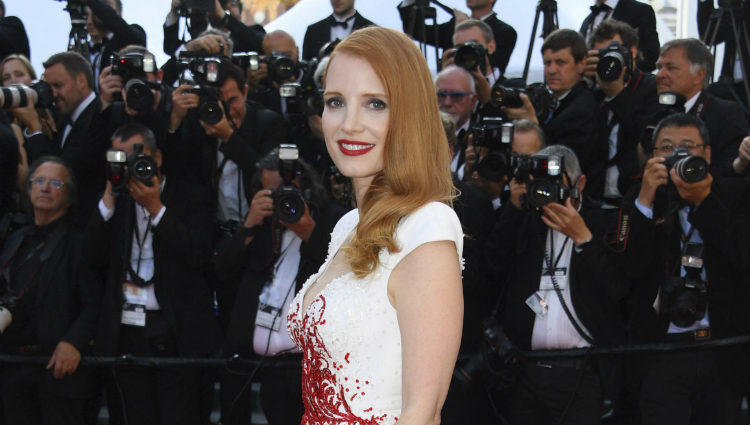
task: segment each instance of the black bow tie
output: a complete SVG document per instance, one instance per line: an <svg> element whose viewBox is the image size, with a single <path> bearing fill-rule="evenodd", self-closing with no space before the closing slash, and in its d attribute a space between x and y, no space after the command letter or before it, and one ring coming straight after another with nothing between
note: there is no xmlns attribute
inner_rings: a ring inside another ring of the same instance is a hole
<svg viewBox="0 0 750 425"><path fill-rule="evenodd" d="M332 25L334 28L338 26L342 27L344 29L348 29L349 22L353 20L355 17L353 14L352 16L348 18L343 21L337 21L334 17L334 22Z"/></svg>
<svg viewBox="0 0 750 425"><path fill-rule="evenodd" d="M609 13L612 9L611 7L603 3L596 5L592 5L590 8L593 15L595 16L603 12L605 13Z"/></svg>

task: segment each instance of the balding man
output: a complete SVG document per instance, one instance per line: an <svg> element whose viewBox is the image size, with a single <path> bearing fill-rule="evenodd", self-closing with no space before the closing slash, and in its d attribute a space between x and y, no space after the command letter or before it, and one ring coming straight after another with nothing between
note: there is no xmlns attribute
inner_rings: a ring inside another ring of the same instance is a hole
<svg viewBox="0 0 750 425"><path fill-rule="evenodd" d="M477 102L477 98L474 79L468 71L455 65L450 65L442 70L437 76L435 82L439 107L440 110L449 114L455 123L457 139L454 158L451 164L451 170L455 173L462 172L462 166L464 162L466 145L466 136L470 126L471 116ZM463 179L463 174L458 174L459 179Z"/></svg>
<svg viewBox="0 0 750 425"><path fill-rule="evenodd" d="M295 66L295 71L291 77L285 78L275 75L266 62L261 62L259 69L255 71L251 70L247 71L247 82L250 89L248 98L257 102L269 109L281 114L287 114L286 101L280 97L278 88L281 84L300 80L299 66L299 48L290 34L282 30L275 30L265 35L262 43L264 56L286 57L292 60Z"/></svg>

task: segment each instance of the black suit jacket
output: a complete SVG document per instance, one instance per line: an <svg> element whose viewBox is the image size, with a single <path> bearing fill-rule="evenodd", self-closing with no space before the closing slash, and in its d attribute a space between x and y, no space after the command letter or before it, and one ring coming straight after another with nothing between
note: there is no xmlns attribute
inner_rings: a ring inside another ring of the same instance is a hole
<svg viewBox="0 0 750 425"><path fill-rule="evenodd" d="M560 144L570 147L577 155L584 174L588 174L594 163L594 155L599 138L600 131L598 121L591 118L599 111L600 105L593 93L584 82L580 80L561 102L547 123L542 124L547 140L547 144Z"/></svg>
<svg viewBox="0 0 750 425"><path fill-rule="evenodd" d="M101 103L97 96L82 112L78 118L73 124L70 132L62 148L60 148L60 141L64 134L65 124L58 123L58 131L53 140L48 139L43 133L36 134L25 141L24 146L28 155L29 164L43 155L52 155L61 156L68 164L73 171L77 182L79 203L77 210L74 214L75 221L82 227L87 223L90 212L94 210L105 185L105 154L110 145L105 133L105 121L100 114Z"/></svg>
<svg viewBox="0 0 750 425"><path fill-rule="evenodd" d="M638 30L639 42L638 49L643 55L643 60L639 61L638 66L643 71L650 72L654 70L656 61L659 56L660 43L656 29L656 20L654 10L650 5L634 0L619 0L617 5L611 14L611 18L628 24ZM586 35L594 18L594 14L589 14L582 24L580 30L581 34Z"/></svg>
<svg viewBox="0 0 750 425"><path fill-rule="evenodd" d="M205 276L211 253L212 225L212 212L210 195L204 187L182 183L173 179L167 179L161 197L166 210L158 225L153 227L154 273L154 290L161 310L176 340L179 356L204 356L217 349L219 332L213 308L213 296ZM135 213L133 201L127 195L120 195L117 200L114 216L105 223L98 210L92 217L86 232L86 258L90 259L102 281L103 295L97 338L96 352L102 355L123 354L118 352L118 345L121 313L124 300L122 288L130 258Z"/></svg>
<svg viewBox="0 0 750 425"><path fill-rule="evenodd" d="M317 57L321 48L330 41L330 32L332 24L335 22L333 15L329 15L328 17L309 26L306 31L303 44L303 50L302 59L308 61ZM365 18L356 11L352 31L369 26L375 25L374 23Z"/></svg>
<svg viewBox="0 0 750 425"><path fill-rule="evenodd" d="M437 40L435 40L435 25L424 25L424 20L419 11L413 6L398 8L403 24L403 31L415 39L419 41L445 49L453 47L453 36L456 24L454 16L447 22L437 25ZM517 39L517 34L513 27L498 18L495 12L483 20L492 30L496 44L496 51L490 55L490 62L493 68L498 67L504 74ZM412 28L412 22L416 22Z"/></svg>
<svg viewBox="0 0 750 425"><path fill-rule="evenodd" d="M747 118L740 104L736 102L719 98L704 91L692 109L688 113L698 116L706 125L708 129L711 147L711 174L726 176L733 174L732 161L737 157L739 146L743 138L749 134Z"/></svg>
<svg viewBox="0 0 750 425"><path fill-rule="evenodd" d="M539 289L548 230L536 211L522 211L510 205L504 209L487 242L486 260L496 282L504 282L501 312L501 324L509 337L522 350L530 350L535 314L524 301ZM603 241L603 235L594 232L592 241L578 253L573 248L568 273L573 308L579 320L590 333L597 345L610 345L622 343L625 337L624 320L621 316L618 305L628 292L630 283L617 272ZM582 209L581 214L585 221L589 221L587 209Z"/></svg>
<svg viewBox="0 0 750 425"><path fill-rule="evenodd" d="M0 20L0 61L6 56L13 53L26 55L25 56L30 59L30 54L29 41L23 23L18 17L12 16L6 16Z"/></svg>
<svg viewBox="0 0 750 425"><path fill-rule="evenodd" d="M629 188L640 174L637 150L638 144L642 139L646 127L647 117L658 102L655 79L654 74L646 74L636 68L628 85L622 92L609 101L605 101L605 94L600 90L595 91L597 98L603 102L604 107L600 108L598 117L600 129L599 140L593 154L593 165L588 174L586 193L593 199L602 200L606 175L609 166L616 165L619 171L618 188L621 194L627 193ZM609 132L615 123L619 124L616 153L613 158L609 160ZM613 118L608 122L610 110L613 114Z"/></svg>
<svg viewBox="0 0 750 425"><path fill-rule="evenodd" d="M50 356L60 341L65 341L75 346L82 356L90 355L98 317L100 297L99 288L87 272L82 255L82 231L71 222L66 216L57 221L45 240L49 244L52 239L58 239L51 247L48 258L42 262L38 270L35 305L37 332L42 353ZM54 379L50 370L47 374L46 381L53 393L70 397L90 396L96 389L91 370L80 366L73 375L60 379ZM0 260L1 268L10 267L19 259L14 255L28 233L35 231L34 225L19 229L11 235L5 245Z"/></svg>
<svg viewBox="0 0 750 425"><path fill-rule="evenodd" d="M233 237L222 240L217 249L215 270L221 281L234 282L234 304L231 311L224 347L226 354L238 353L245 356L254 356L253 347L253 335L260 294L265 284L271 277L275 260L272 256L272 243L271 224L265 223L260 226L254 238L249 244L245 245L243 232L237 232ZM316 223L315 228L308 241L301 244L300 251L300 261L296 277L294 293L289 300L299 291L310 275L318 271L326 257L331 234L336 223L346 212L343 207L335 203L328 203L320 207L311 207L311 214Z"/></svg>

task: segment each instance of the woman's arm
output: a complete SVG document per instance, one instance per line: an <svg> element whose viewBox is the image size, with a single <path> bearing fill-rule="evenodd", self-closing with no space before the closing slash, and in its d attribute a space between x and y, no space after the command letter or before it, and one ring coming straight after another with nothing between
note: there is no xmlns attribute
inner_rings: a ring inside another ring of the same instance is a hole
<svg viewBox="0 0 750 425"><path fill-rule="evenodd" d="M389 285L389 297L396 310L401 334L402 356L402 410L399 425L436 424L440 423L440 413L447 394L461 339L463 312L463 298L460 265L455 245L451 240L426 243L416 248L400 261L391 274Z"/></svg>

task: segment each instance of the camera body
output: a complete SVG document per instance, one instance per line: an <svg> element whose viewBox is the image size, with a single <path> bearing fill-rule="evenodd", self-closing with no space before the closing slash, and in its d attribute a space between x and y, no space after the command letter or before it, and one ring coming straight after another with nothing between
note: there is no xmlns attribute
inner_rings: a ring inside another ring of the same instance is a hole
<svg viewBox="0 0 750 425"><path fill-rule="evenodd" d="M297 66L289 56L279 51L272 51L270 55L264 56L261 60L268 64L268 77L272 80L280 84L297 75L298 70Z"/></svg>
<svg viewBox="0 0 750 425"><path fill-rule="evenodd" d="M52 106L54 97L51 87L47 82L41 80L33 82L30 86L19 84L15 84L4 87L0 87L0 108L6 108L23 107L33 103L38 108L47 108Z"/></svg>
<svg viewBox="0 0 750 425"><path fill-rule="evenodd" d="M703 244L699 243L688 242L685 247L685 251L681 258L681 262L686 272L685 276L679 277L672 276L662 285L661 298L661 313L666 314L670 321L681 327L687 327L700 320L704 317L708 298L708 287L701 275L703 268Z"/></svg>
<svg viewBox="0 0 750 425"><path fill-rule="evenodd" d="M113 193L122 193L125 186L131 177L136 179L151 187L152 185L152 179L158 172L158 166L152 157L144 153L142 144L135 144L133 147L133 153L129 156L126 155L125 151L117 149L109 149L106 154L107 166L107 178L112 184Z"/></svg>
<svg viewBox="0 0 750 425"><path fill-rule="evenodd" d="M322 116L324 105L322 91L315 82L314 75L318 65L317 58L307 62L300 61L299 67L302 71L302 76L299 83L283 83L279 88L280 97L286 98L293 110L296 106L296 109L306 116L318 115Z"/></svg>
<svg viewBox="0 0 750 425"><path fill-rule="evenodd" d="M293 181L296 177L299 170L299 152L297 146L293 144L281 144L279 148L279 166L278 170L283 182L271 195L274 201L274 221L279 221L287 223L297 223L305 213L306 204L301 192L297 186Z"/></svg>
<svg viewBox="0 0 750 425"><path fill-rule="evenodd" d="M453 376L468 391L475 390L485 384L489 384L501 390L507 390L514 384L516 375L521 365L522 353L510 339L499 324L493 317L482 322L482 349L463 365L455 368ZM491 377L491 382L487 382L487 377Z"/></svg>
<svg viewBox="0 0 750 425"><path fill-rule="evenodd" d="M149 81L146 74L155 72L157 71L154 59L151 55L145 55L139 52L130 52L121 56L116 54L111 55L112 75L121 75L126 95L126 105L140 114L145 112L153 107L155 99L152 89L157 90L161 89L160 84ZM122 93L116 93L112 95L117 100L122 100Z"/></svg>
<svg viewBox="0 0 750 425"><path fill-rule="evenodd" d="M608 46L599 49L598 55L599 61L597 65L597 74L602 81L607 82L612 82L618 80L624 68L628 70L627 72L632 72L633 68L633 60L630 51L618 41L611 41Z"/></svg>
<svg viewBox="0 0 750 425"><path fill-rule="evenodd" d="M511 87L507 85L507 81L503 81L499 80L491 89L490 104L497 108L503 107L514 108L518 108L523 106L523 102L520 96L521 93L525 93L529 98L535 110L538 121L543 122L547 117L552 107L554 97L551 91L542 83L532 83L525 87Z"/></svg>
<svg viewBox="0 0 750 425"><path fill-rule="evenodd" d="M475 70L478 66L480 71L483 75L487 74L485 57L486 57L488 53L486 48L478 42L472 41L468 41L458 46L454 56L454 64L471 72Z"/></svg>
<svg viewBox="0 0 750 425"><path fill-rule="evenodd" d="M7 294L0 298L0 334L2 334L12 322L13 314L15 310L16 302L16 297L12 295Z"/></svg>
<svg viewBox="0 0 750 425"><path fill-rule="evenodd" d="M222 120L224 114L220 106L221 99L218 84L221 60L218 56L207 55L203 52L190 52L184 51L180 53L177 63L177 67L180 74L180 84L190 84L195 87L188 92L199 95L199 103L197 108L196 108L198 119L210 125L214 125Z"/></svg>
<svg viewBox="0 0 750 425"><path fill-rule="evenodd" d="M523 173L525 173L527 169L529 174L521 174L522 170L518 170L520 181L526 181L526 194L524 198L524 206L528 209L540 210L544 206L551 202L564 203L568 197L576 198L578 195L576 188L571 189L566 186L563 180L565 174L564 157L556 155L535 154L530 156L524 165Z"/></svg>
<svg viewBox="0 0 750 425"><path fill-rule="evenodd" d="M682 147L677 147L672 154L664 158L664 163L668 170L675 169L677 175L683 180L690 183L694 183L703 180L707 175L709 171L709 164L703 157L690 154L686 148Z"/></svg>
<svg viewBox="0 0 750 425"><path fill-rule="evenodd" d="M481 177L494 182L500 182L504 177L508 176L510 171L509 164L509 159L514 131L514 123L503 122L501 118L493 117L487 117L482 120L480 124L472 126L470 130L473 137L474 145L478 147L486 147L488 152L476 165L477 172Z"/></svg>

